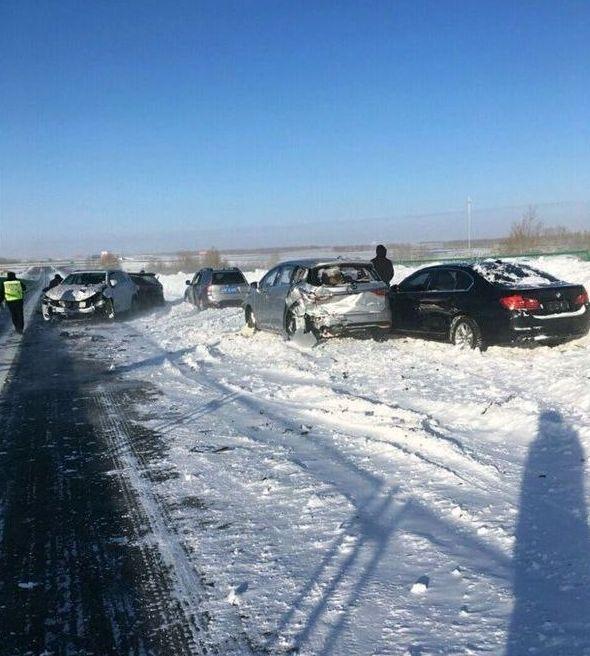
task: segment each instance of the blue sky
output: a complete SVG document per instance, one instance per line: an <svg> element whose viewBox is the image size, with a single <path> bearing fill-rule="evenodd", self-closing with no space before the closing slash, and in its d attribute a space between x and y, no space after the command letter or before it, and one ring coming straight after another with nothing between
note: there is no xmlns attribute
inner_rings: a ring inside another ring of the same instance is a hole
<svg viewBox="0 0 590 656"><path fill-rule="evenodd" d="M0 251L22 254L85 252L105 247L120 250L196 247L262 244L283 225L285 242L314 242L314 226L334 226L334 241L344 243L348 225L364 226L367 241L380 238L370 219L424 214L461 208L470 193L477 208L590 199L590 2L546 1L299 1L56 1L4 0L0 6ZM407 240L456 236L456 226L443 218L412 227L400 219L400 236ZM476 227L480 235L503 233L510 219L494 222L488 218ZM299 240L296 225L307 226Z"/></svg>

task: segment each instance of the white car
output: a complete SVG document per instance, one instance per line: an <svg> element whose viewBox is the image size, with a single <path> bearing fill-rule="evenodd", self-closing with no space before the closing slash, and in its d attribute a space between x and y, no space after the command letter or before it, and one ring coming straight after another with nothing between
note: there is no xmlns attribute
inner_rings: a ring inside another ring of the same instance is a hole
<svg viewBox="0 0 590 656"><path fill-rule="evenodd" d="M126 272L118 270L107 271L79 271L70 273L60 284L46 291L42 301L42 310L44 319L49 320L57 317L66 318L76 318L98 314L113 320L117 314L128 312L136 307L138 296L138 287Z"/></svg>

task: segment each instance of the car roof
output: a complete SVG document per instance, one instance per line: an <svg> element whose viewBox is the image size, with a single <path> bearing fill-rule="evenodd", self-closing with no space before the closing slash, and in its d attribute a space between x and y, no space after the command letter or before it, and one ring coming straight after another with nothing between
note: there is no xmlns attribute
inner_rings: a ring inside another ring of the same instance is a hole
<svg viewBox="0 0 590 656"><path fill-rule="evenodd" d="M307 268L314 268L320 266L353 265L361 265L366 266L371 264L369 260L346 259L342 259L334 258L330 259L322 258L305 258L301 259L285 261L277 264L270 269L274 269L281 266L299 266Z"/></svg>
<svg viewBox="0 0 590 656"><path fill-rule="evenodd" d="M219 268L211 267L204 267L199 270L202 271L210 271L215 273L222 272L237 272L235 271L241 272L241 270L237 267L223 267Z"/></svg>
<svg viewBox="0 0 590 656"><path fill-rule="evenodd" d="M449 268L453 268L465 270L473 271L473 264L466 262L450 262L437 264L423 267L419 269L414 272L415 273L426 271L444 269Z"/></svg>
<svg viewBox="0 0 590 656"><path fill-rule="evenodd" d="M99 274L104 274L109 273L115 271L113 270L107 270L105 269L101 270L97 270L93 269L91 270L77 270L71 271L66 275L88 274L86 273Z"/></svg>

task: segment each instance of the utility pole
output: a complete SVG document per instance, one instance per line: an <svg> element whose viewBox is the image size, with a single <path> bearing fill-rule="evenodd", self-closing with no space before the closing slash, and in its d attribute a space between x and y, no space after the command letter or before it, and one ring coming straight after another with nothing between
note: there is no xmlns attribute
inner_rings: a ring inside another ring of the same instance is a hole
<svg viewBox="0 0 590 656"><path fill-rule="evenodd" d="M467 232L468 252L471 257L471 242L472 220L472 201L470 195L467 198Z"/></svg>

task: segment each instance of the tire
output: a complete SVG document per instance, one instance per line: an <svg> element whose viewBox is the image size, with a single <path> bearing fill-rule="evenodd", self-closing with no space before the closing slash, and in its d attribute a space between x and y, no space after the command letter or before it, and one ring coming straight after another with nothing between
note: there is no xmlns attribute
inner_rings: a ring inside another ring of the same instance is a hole
<svg viewBox="0 0 590 656"><path fill-rule="evenodd" d="M463 349L477 349L484 350L484 344L480 329L477 323L472 318L462 315L454 318L451 323L449 333L449 341L454 345Z"/></svg>
<svg viewBox="0 0 590 656"><path fill-rule="evenodd" d="M285 320L284 331L287 339L291 339L296 332L297 326L296 318L292 310L293 309L288 309L285 315Z"/></svg>
<svg viewBox="0 0 590 656"><path fill-rule="evenodd" d="M375 341L380 342L384 342L389 340L391 336L391 329L374 328L370 330L370 337Z"/></svg>
<svg viewBox="0 0 590 656"><path fill-rule="evenodd" d="M104 310L104 317L110 321L114 321L116 316L114 306L112 299L105 299Z"/></svg>
<svg viewBox="0 0 590 656"><path fill-rule="evenodd" d="M251 307L247 306L245 309L245 322L248 327L255 331L258 330L255 317Z"/></svg>

